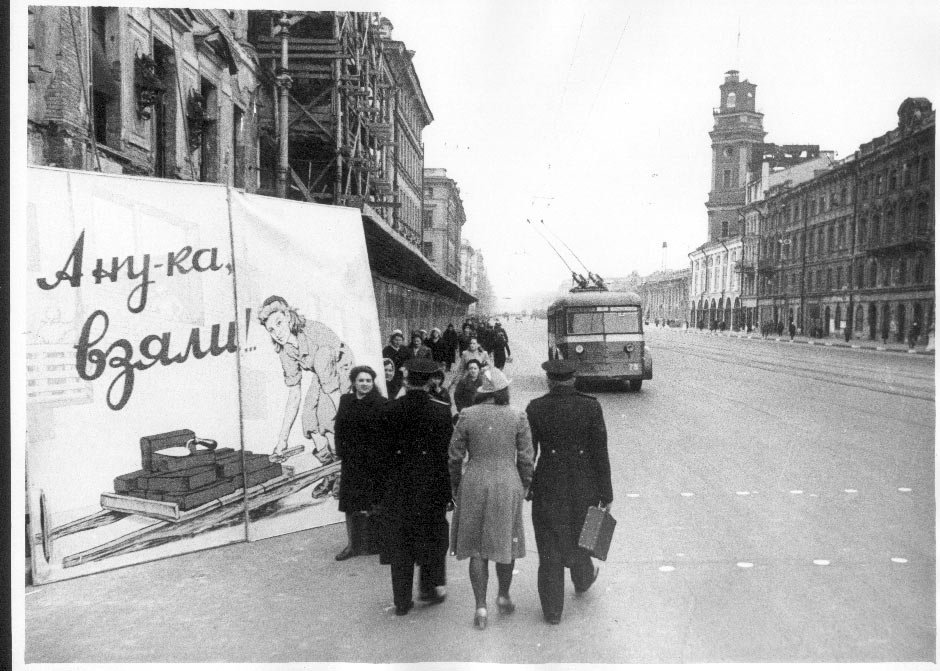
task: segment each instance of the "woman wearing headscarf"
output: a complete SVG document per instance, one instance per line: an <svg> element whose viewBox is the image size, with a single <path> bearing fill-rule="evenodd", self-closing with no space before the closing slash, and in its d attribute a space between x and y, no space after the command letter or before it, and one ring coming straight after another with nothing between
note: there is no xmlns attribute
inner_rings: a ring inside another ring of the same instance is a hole
<svg viewBox="0 0 940 671"><path fill-rule="evenodd" d="M398 371L393 360L389 358L384 358L383 364L386 386L386 397L390 400L396 398L401 390L403 385L403 379L395 375Z"/></svg>
<svg viewBox="0 0 940 671"><path fill-rule="evenodd" d="M476 360L480 363L481 368L490 365L490 358L486 351L482 349L476 337L471 337L467 349L461 353L456 373L451 382L451 388L455 385L457 380L461 378L466 373L467 365L470 360Z"/></svg>
<svg viewBox="0 0 940 671"><path fill-rule="evenodd" d="M341 396L335 422L336 453L341 460L341 483L338 509L345 514L348 544L335 558L339 562L365 552L362 541L366 528L369 513L381 497L384 471L383 455L385 442L382 412L385 401L375 386L376 372L369 366L357 366L351 370L349 378L353 388L351 392Z"/></svg>
<svg viewBox="0 0 940 671"><path fill-rule="evenodd" d="M495 369L486 371L474 405L461 411L449 446L449 467L453 497L456 504L452 522L451 549L457 560L470 558L469 575L476 603L474 622L475 628L484 629L487 623L487 605L488 561L495 562L498 585L497 606L501 614L509 614L516 609L509 595L515 559L525 556L524 530L522 512L523 502L533 474L533 450L529 424L525 412L509 405L509 381L501 371Z"/></svg>
<svg viewBox="0 0 940 671"><path fill-rule="evenodd" d="M382 353L383 358L391 360L394 364L395 374L394 378L399 387L403 384L403 364L410 358L410 354L408 350L404 345L404 337L401 329L395 329L389 337L389 344L384 347ZM390 394L388 398L394 398Z"/></svg>
<svg viewBox="0 0 940 671"><path fill-rule="evenodd" d="M424 341L425 346L429 348L431 352L431 357L434 361L439 363L443 369L447 362L447 346L442 336L440 329L436 328L432 328L429 338Z"/></svg>

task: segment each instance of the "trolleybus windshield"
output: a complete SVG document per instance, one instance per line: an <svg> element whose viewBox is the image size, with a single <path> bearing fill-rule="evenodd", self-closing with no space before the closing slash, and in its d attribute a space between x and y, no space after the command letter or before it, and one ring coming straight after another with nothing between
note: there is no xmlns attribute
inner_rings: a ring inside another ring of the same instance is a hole
<svg viewBox="0 0 940 671"><path fill-rule="evenodd" d="M638 307L610 307L598 312L599 308L593 308L568 310L568 333L580 335L609 334L631 334L640 333L640 311Z"/></svg>

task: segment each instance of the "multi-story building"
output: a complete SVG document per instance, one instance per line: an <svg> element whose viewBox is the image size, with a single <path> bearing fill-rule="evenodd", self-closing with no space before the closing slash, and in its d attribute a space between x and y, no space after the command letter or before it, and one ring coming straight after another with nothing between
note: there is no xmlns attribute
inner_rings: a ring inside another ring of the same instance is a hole
<svg viewBox="0 0 940 671"><path fill-rule="evenodd" d="M648 321L679 325L685 321L688 316L686 309L690 288L691 270L687 268L679 270L672 270L653 273L645 278L639 288L644 310L644 319Z"/></svg>
<svg viewBox="0 0 940 671"><path fill-rule="evenodd" d="M736 325L747 330L755 329L763 322L770 321L776 324L780 316L779 308L776 313L765 304L763 314L758 311L759 291L763 294L768 291L768 283L775 270L784 260L794 258L795 242L789 237L779 236L771 241L770 249L764 249L761 244L762 234L768 214L765 198L768 194L778 195L813 178L819 172L828 169L834 162L834 152L819 152L817 147L814 151L802 151L797 154L798 160L779 162L771 156L764 156L754 179L748 182L746 193L746 206L740 211L744 222L742 258L736 269L740 278L743 315ZM783 211L776 214L789 224L794 213Z"/></svg>
<svg viewBox="0 0 940 671"><path fill-rule="evenodd" d="M424 168L424 178L423 253L441 273L455 281L460 282L461 262L461 230L466 218L458 185L454 180L448 177L445 169L435 168Z"/></svg>
<svg viewBox="0 0 940 671"><path fill-rule="evenodd" d="M391 38L391 23L374 12L300 12L141 8L36 6L29 9L29 162L42 165L228 184L251 192L361 208L381 328L414 328L460 320L474 300L454 279L438 271L421 253L423 158L421 130L433 120L412 63L412 52Z"/></svg>
<svg viewBox="0 0 940 671"><path fill-rule="evenodd" d="M814 177L788 189L781 185L766 192L761 209L763 213L759 247L766 278L759 287L758 302L762 320L795 322L799 331L819 337L838 332L847 337L903 340L913 333L925 340L934 323L935 278L934 273L934 159L935 113L929 100L908 97L898 109L898 127L860 147L852 156L815 173Z"/></svg>
<svg viewBox="0 0 940 671"><path fill-rule="evenodd" d="M244 42L247 25L247 11L144 8L31 6L29 12L28 160L35 164L105 172L226 183L251 191L257 191L258 120L260 73L253 49Z"/></svg>
<svg viewBox="0 0 940 671"><path fill-rule="evenodd" d="M466 239L462 239L460 246L460 285L464 290L473 295L476 295L478 285L477 266L475 260L475 251Z"/></svg>
<svg viewBox="0 0 940 671"><path fill-rule="evenodd" d="M763 114L756 110L756 85L741 79L736 69L725 73L725 81L720 87L720 105L713 110L714 128L709 134L712 141L712 168L711 187L706 205L708 220L708 240L689 254L691 268L690 323L702 327L723 323L731 328L733 314L740 314L740 276L730 270L739 262L742 251L743 222L739 217L739 210L744 204L749 171L753 158L764 146Z"/></svg>

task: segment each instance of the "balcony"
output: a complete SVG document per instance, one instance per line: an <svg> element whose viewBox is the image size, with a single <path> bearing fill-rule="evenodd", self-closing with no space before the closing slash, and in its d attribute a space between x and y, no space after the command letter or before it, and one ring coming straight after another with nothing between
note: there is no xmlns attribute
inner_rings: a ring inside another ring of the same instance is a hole
<svg viewBox="0 0 940 671"><path fill-rule="evenodd" d="M869 239L864 246L866 253L870 256L886 256L896 252L913 252L921 250L928 251L934 247L934 236L930 231L919 232L908 230L888 237L883 236L876 240Z"/></svg>

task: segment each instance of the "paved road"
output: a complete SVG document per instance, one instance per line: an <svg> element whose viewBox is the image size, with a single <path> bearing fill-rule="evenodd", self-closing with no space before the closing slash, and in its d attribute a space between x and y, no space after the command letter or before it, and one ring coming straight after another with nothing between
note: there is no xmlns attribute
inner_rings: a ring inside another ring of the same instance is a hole
<svg viewBox="0 0 940 671"><path fill-rule="evenodd" d="M535 586L537 553L529 524L527 557L518 562L513 592L519 608L513 616L493 618L485 633L472 630L473 603L465 562L448 564L450 597L443 605L417 608L405 618L393 616L387 568L364 556L339 564L331 556L343 545L343 529L336 525L255 543L226 547L27 590L27 661L350 661L373 662L465 661L520 663L573 662L620 663L862 661L926 661L935 656L934 381L932 357L734 339L651 328L655 376L638 394L597 390L607 418L616 494L614 513L620 521L613 547L595 589L578 599L569 591L563 623L554 628L542 623ZM522 406L545 389L538 363L545 350L544 322L509 323L514 359L509 366L514 404Z"/></svg>

